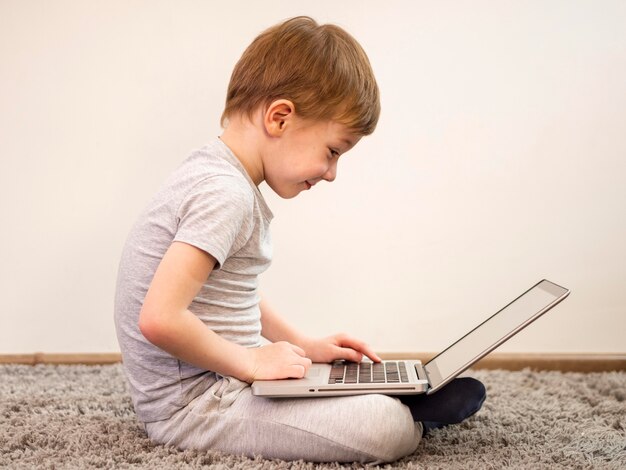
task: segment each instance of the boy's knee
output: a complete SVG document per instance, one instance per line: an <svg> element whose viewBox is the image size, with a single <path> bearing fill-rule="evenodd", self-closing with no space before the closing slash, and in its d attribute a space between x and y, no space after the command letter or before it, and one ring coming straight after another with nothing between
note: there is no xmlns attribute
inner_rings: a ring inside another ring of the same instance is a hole
<svg viewBox="0 0 626 470"><path fill-rule="evenodd" d="M361 423L361 429L354 431L358 433L357 439L362 450L369 454L379 462L391 462L399 459L414 452L418 445L421 437L421 426L414 421L408 408L395 398L382 395L369 395L368 400L371 411L366 421Z"/></svg>

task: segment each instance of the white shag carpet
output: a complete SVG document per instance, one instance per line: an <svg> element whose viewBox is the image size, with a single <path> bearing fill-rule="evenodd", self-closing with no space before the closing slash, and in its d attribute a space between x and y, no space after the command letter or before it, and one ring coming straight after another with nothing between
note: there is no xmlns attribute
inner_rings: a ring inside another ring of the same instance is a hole
<svg viewBox="0 0 626 470"><path fill-rule="evenodd" d="M591 374L523 371L519 372L495 371L474 371L469 374L486 383L488 396L482 410L464 423L435 431L422 441L414 454L392 464L381 466L386 469L482 469L519 468L548 469L626 469L626 372L595 373ZM100 468L167 469L339 469L362 468L359 464L317 464L300 461L290 462L226 455L214 452L182 451L152 444L137 423L128 394L121 365L93 366L43 366L0 365L0 468L20 469L24 468L77 469Z"/></svg>

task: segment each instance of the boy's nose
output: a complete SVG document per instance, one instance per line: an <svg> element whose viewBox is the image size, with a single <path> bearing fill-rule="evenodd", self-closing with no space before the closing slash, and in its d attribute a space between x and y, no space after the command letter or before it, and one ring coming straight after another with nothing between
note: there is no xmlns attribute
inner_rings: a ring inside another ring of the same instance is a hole
<svg viewBox="0 0 626 470"><path fill-rule="evenodd" d="M337 168L337 164L335 161L330 167L326 173L324 174L323 178L325 181L332 182L336 179Z"/></svg>

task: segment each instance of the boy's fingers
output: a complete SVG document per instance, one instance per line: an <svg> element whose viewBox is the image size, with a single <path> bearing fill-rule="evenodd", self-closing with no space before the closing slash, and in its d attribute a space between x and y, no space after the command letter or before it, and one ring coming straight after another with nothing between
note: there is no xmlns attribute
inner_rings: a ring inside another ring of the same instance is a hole
<svg viewBox="0 0 626 470"><path fill-rule="evenodd" d="M307 369L312 365L312 361L308 358L304 357L299 357L297 361L294 365L296 365L304 367L306 369Z"/></svg>
<svg viewBox="0 0 626 470"><path fill-rule="evenodd" d="M373 361L376 362L381 362L382 360L369 346L365 346L367 347L361 351L369 358Z"/></svg>
<svg viewBox="0 0 626 470"><path fill-rule="evenodd" d="M363 358L363 354L351 348L337 347L337 359L341 359L346 360L353 362L360 362Z"/></svg>
<svg viewBox="0 0 626 470"><path fill-rule="evenodd" d="M292 350L301 356L306 357L306 355L305 351L301 348L297 346L292 344Z"/></svg>
<svg viewBox="0 0 626 470"><path fill-rule="evenodd" d="M306 370L304 366L302 365L292 365L288 367L287 377L290 378L302 378L306 375Z"/></svg>
<svg viewBox="0 0 626 470"><path fill-rule="evenodd" d="M289 377L297 378L301 378L305 376L312 363L308 358L303 358L302 363L298 364L294 364L289 367L290 374Z"/></svg>
<svg viewBox="0 0 626 470"><path fill-rule="evenodd" d="M344 335L341 339L341 346L349 347L358 352L363 354L375 362L380 362L381 358L365 343L359 340Z"/></svg>

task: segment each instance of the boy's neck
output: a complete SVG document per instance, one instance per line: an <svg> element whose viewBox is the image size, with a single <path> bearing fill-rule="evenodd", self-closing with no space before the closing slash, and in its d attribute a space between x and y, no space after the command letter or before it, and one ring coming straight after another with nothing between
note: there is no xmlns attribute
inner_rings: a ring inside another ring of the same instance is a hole
<svg viewBox="0 0 626 470"><path fill-rule="evenodd" d="M259 186L264 180L264 173L263 162L260 143L262 142L263 136L259 134L259 129L248 119L241 117L236 117L230 121L220 137L223 143L229 147L229 148L240 162L256 186Z"/></svg>

